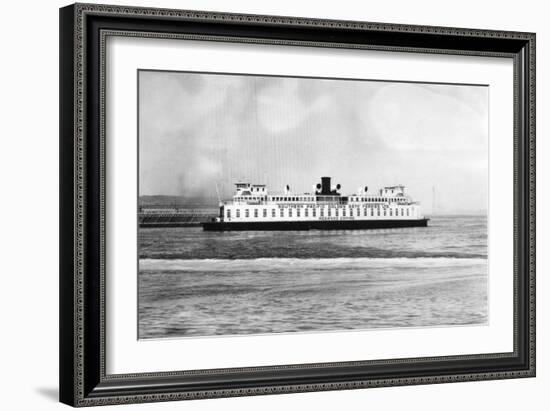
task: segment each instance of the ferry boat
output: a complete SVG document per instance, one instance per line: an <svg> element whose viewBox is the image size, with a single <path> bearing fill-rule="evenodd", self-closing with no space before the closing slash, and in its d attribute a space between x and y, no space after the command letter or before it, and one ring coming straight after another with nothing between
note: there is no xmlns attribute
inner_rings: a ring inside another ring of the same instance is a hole
<svg viewBox="0 0 550 411"><path fill-rule="evenodd" d="M266 185L241 182L236 183L236 190L232 200L220 203L219 216L211 221L202 223L204 231L289 230L372 229L414 227L427 227L429 219L422 215L419 203L412 200L405 192L405 187L401 185L384 187L373 194L367 194L368 187L362 187L357 194L341 195L341 184L331 187L331 177L322 177L321 182L315 186L314 193L293 194L287 184L283 194L268 194Z"/></svg>

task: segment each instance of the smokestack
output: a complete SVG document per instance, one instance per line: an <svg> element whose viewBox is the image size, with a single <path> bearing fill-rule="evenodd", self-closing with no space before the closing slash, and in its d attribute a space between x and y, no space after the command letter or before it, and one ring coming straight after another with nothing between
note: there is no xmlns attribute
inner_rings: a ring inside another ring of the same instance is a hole
<svg viewBox="0 0 550 411"><path fill-rule="evenodd" d="M322 186L321 193L323 195L330 195L331 193L331 186L330 181L331 183L331 177L321 177L321 182Z"/></svg>

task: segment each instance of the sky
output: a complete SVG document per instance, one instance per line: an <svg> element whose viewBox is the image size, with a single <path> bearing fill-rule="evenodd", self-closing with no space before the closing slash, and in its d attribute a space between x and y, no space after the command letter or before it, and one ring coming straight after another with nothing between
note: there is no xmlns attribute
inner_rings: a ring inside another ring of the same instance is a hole
<svg viewBox="0 0 550 411"><path fill-rule="evenodd" d="M334 185L340 182L343 194L357 193L359 187L368 186L371 193L384 186L402 184L414 199L422 202L425 213L432 213L434 187L436 213L486 213L488 196L488 86L482 86L256 76L178 72L139 71L139 195L173 195L197 198L231 198L237 180L266 185L271 192L281 192L287 183L295 193L310 192L321 176L331 176Z"/></svg>

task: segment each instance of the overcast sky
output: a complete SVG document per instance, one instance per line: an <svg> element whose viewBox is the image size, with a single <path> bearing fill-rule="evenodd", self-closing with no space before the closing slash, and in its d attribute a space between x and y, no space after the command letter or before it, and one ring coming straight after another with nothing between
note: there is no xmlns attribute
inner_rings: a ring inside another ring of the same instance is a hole
<svg viewBox="0 0 550 411"><path fill-rule="evenodd" d="M370 193L385 185L404 184L408 193L421 202L426 213L432 209L432 189L435 185L437 212L477 212L486 210L488 195L488 87L478 86L291 78L145 71L139 71L139 88L140 195L164 194L197 197L216 197L216 182L223 198L233 195L233 185L237 180L266 184L270 190L280 192L287 183L295 193L310 192L321 176L332 176L334 184L340 183L344 194L357 192L358 187L368 185Z"/></svg>

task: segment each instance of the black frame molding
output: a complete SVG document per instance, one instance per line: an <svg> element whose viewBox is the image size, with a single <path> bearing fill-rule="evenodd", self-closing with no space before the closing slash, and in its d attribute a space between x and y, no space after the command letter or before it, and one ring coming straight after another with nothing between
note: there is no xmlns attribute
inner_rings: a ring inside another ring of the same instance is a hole
<svg viewBox="0 0 550 411"><path fill-rule="evenodd" d="M82 406L313 391L527 377L535 377L535 33L530 33L328 20L84 4L76 4L60 8L60 401L73 406ZM210 370L194 370L126 375L106 375L105 370L105 302L104 298L105 254L105 152L104 146L105 38L115 36L128 36L307 46L468 55L513 58L514 65L514 222L514 271L514 352L463 356L288 365Z"/></svg>

